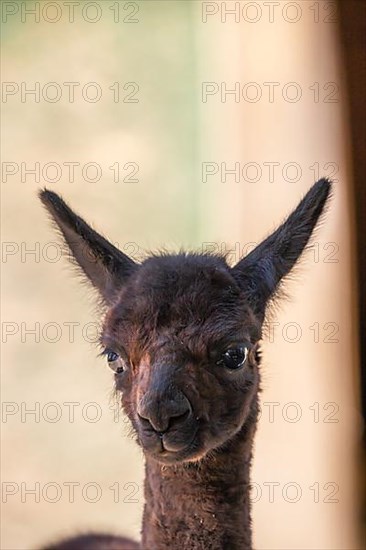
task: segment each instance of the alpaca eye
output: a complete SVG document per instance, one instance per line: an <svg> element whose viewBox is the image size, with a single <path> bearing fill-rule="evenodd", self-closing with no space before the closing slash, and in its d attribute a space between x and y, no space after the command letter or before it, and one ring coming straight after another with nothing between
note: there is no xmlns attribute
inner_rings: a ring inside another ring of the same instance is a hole
<svg viewBox="0 0 366 550"><path fill-rule="evenodd" d="M228 349L225 353L222 354L221 358L218 362L218 364L222 365L229 369L234 370L239 368L243 366L247 358L248 352L248 348L243 345L237 347Z"/></svg>
<svg viewBox="0 0 366 550"><path fill-rule="evenodd" d="M125 370L123 361L119 354L113 351L107 350L106 351L108 365L116 374L120 374L121 373Z"/></svg>

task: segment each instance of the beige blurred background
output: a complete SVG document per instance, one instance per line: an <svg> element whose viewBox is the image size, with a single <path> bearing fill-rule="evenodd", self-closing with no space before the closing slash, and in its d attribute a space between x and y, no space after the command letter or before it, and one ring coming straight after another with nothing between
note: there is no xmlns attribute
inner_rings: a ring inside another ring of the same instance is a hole
<svg viewBox="0 0 366 550"><path fill-rule="evenodd" d="M2 256L2 516L1 549L32 549L58 537L91 529L139 537L142 508L143 459L112 397L112 376L93 343L99 316L89 291L74 278L65 258L60 258L55 236L36 196L37 190L44 185L61 193L74 209L126 251L140 257L144 250L211 247L233 251L233 263L249 244L261 240L294 206L318 176L334 174L336 181L333 204L310 252L288 288L292 300L283 304L264 341L262 411L256 443L253 473L253 518L256 549L358 549L356 449L360 434L354 307L355 302L350 194L349 137L343 70L338 44L337 16L329 2L296 2L281 2L272 16L265 2L238 2L241 16L224 14L235 2L148 1L141 2L81 2L75 10L73 23L63 1L42 11L46 2L41 2L39 22L22 10L21 2L8 2L2 24L3 80L7 83L3 97ZM41 88L38 102L23 92L37 86ZM65 82L79 83L72 103ZM220 94L233 88L239 83L240 96ZM240 175L223 173L239 163ZM75 177L70 179L68 166L75 161ZM93 91L102 91L100 101L93 102ZM35 167L38 162L40 177L26 171ZM60 88L60 100L50 101ZM269 83L274 83L272 102ZM117 86L121 95L115 103Z"/></svg>

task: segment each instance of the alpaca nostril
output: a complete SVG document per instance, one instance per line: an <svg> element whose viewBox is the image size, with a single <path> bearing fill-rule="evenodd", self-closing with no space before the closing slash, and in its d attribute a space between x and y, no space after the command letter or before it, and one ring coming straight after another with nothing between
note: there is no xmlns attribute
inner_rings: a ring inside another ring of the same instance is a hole
<svg viewBox="0 0 366 550"><path fill-rule="evenodd" d="M165 401L158 400L150 401L143 401L138 410L138 417L143 427L151 429L159 433L163 434L173 427L175 427L186 420L191 415L191 405L187 398L179 396L179 399L169 399Z"/></svg>
<svg viewBox="0 0 366 550"><path fill-rule="evenodd" d="M183 423L188 419L191 413L191 408L186 408L188 409L184 412L176 416L172 416L169 420L168 429L172 429L171 428Z"/></svg>
<svg viewBox="0 0 366 550"><path fill-rule="evenodd" d="M138 418L143 427L148 428L154 428L149 418L147 418L143 416L139 413L137 413Z"/></svg>
<svg viewBox="0 0 366 550"><path fill-rule="evenodd" d="M138 412L138 416L143 427L147 429L151 429L160 434L164 434L168 429L170 421L170 418L162 417L158 417L153 414L149 417L143 416Z"/></svg>

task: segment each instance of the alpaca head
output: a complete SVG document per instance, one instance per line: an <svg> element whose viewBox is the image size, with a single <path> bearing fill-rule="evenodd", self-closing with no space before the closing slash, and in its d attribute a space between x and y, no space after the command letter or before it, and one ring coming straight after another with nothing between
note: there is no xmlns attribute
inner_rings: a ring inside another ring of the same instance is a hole
<svg viewBox="0 0 366 550"><path fill-rule="evenodd" d="M258 345L266 309L278 290L282 280L291 270L306 246L322 212L330 192L330 182L323 179L314 185L295 210L280 227L235 266L230 267L224 258L216 255L185 253L150 256L139 265L117 249L85 223L54 193L46 190L41 193L41 198L63 237L75 262L98 291L107 308L101 342L109 366L114 371L116 388L121 394L122 405L132 424L145 453L161 462L174 463L199 460L211 451L225 446L245 425L255 411L259 386L259 362Z"/></svg>

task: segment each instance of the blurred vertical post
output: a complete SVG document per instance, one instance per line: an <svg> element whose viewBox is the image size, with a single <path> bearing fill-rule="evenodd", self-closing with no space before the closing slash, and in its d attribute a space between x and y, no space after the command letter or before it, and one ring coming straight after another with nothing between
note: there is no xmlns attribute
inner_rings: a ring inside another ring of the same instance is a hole
<svg viewBox="0 0 366 550"><path fill-rule="evenodd" d="M366 175L366 122L365 109L366 87L366 3L358 0L349 0L345 2L339 1L341 39L346 72L352 144L351 154L353 165L353 197L354 201L357 260L358 284L358 304L361 380L361 395L364 423L366 420L366 249L365 245L366 225L366 187L365 183ZM363 490L363 502L362 525L363 533L366 540L366 429L363 433L363 464L364 468L362 484Z"/></svg>

